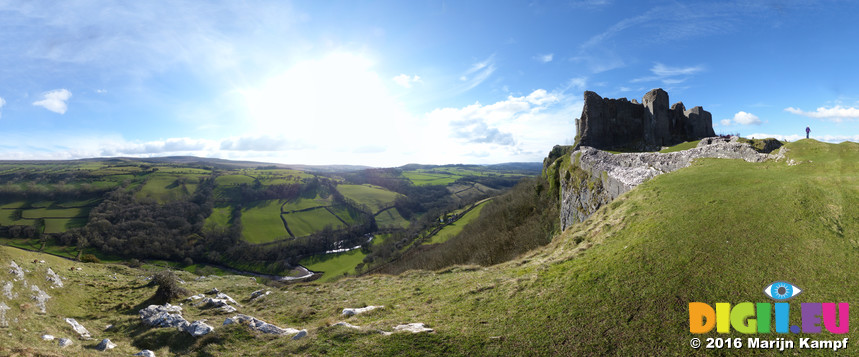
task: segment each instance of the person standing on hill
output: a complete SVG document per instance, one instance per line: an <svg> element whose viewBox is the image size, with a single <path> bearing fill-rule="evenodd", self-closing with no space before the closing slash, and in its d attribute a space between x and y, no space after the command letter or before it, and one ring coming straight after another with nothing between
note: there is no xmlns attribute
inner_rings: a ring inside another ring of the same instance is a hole
<svg viewBox="0 0 859 357"><path fill-rule="evenodd" d="M806 137L808 140L810 133L811 129L809 129L811 128L807 126L805 130L806 132Z"/></svg>

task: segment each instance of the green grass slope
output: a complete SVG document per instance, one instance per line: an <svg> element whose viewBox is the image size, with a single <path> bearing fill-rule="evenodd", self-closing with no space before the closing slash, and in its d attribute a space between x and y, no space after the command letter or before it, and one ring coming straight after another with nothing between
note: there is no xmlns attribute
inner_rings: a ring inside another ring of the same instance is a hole
<svg viewBox="0 0 859 357"><path fill-rule="evenodd" d="M266 355L547 355L720 355L779 354L778 350L694 350L688 345L691 337L745 337L834 340L844 338L859 339L859 325L854 323L846 335L717 334L691 335L688 329L688 303L697 301L709 303L772 302L761 290L775 280L786 280L805 290L791 301L791 324L799 324L799 304L806 302L857 302L859 274L859 166L859 145L852 143L835 145L803 140L788 145L790 158L799 164L790 166L784 162L748 163L736 160L704 159L688 168L657 177L596 212L590 219L569 229L547 245L512 261L488 267L460 266L434 272L412 271L399 276L376 275L342 279L329 283L306 283L271 289L275 295L254 304L242 299L240 311L280 326L308 329L308 337L298 340L257 335L237 326L220 326L223 317L185 305L190 319L209 318L217 332L194 342L175 337L175 331L141 329L133 306L142 303L155 288L141 288L140 271L97 265L79 274L69 274L69 291L56 293L60 302L69 305L61 314L49 306L49 318L27 319L29 333L18 329L2 333L1 353L22 349L59 354L37 338L41 331L63 334L59 316L79 317L91 331L111 322L119 327L115 332L100 332L121 345L120 353L136 352L135 348L156 345L158 356L182 353L201 356ZM240 299L261 286L246 278L196 281L185 277L186 287L197 293L215 286ZM435 329L435 333L382 335L375 330L391 331L395 325L420 321ZM383 309L347 318L340 315L342 308L384 304ZM802 354L831 355L832 350L807 350ZM332 326L344 320L364 330ZM841 354L859 354L859 346L852 345ZM82 348L61 353L96 354ZM6 251L0 249L0 264L7 265ZM121 275L117 282L106 275L114 270Z"/></svg>

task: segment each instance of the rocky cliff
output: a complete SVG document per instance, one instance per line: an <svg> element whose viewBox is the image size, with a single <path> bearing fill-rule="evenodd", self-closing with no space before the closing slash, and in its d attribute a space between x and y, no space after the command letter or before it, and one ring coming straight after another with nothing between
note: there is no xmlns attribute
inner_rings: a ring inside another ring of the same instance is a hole
<svg viewBox="0 0 859 357"><path fill-rule="evenodd" d="M600 97L597 93L589 91L584 92L584 107L580 118L576 119L577 133L577 146L587 146L599 149L616 149L636 151L655 151L662 147L703 138L715 136L712 126L712 116L700 106L687 110L681 101L669 107L669 94L660 88L646 93L639 104L636 100L629 101L625 98L613 99Z"/></svg>
<svg viewBox="0 0 859 357"><path fill-rule="evenodd" d="M779 150L778 154L768 154L759 152L747 142L741 142L736 136L730 139L715 137L702 139L696 148L682 151L667 153L650 152L614 154L583 145L571 153L569 157L557 160L548 168L557 173L558 184L561 203L560 212L561 226L562 230L578 222L585 220L599 208L640 184L658 175L689 166L693 160L700 158L717 158L740 159L750 162L760 162L770 159L778 160L784 158L784 150ZM565 166L564 160L569 160Z"/></svg>

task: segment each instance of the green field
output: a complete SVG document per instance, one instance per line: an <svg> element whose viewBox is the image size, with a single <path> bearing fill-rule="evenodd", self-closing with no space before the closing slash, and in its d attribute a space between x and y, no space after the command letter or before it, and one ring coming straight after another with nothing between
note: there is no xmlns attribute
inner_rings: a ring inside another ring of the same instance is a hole
<svg viewBox="0 0 859 357"><path fill-rule="evenodd" d="M283 204L282 211L284 212L288 212L305 209L323 206L329 206L332 204L332 200L330 196L324 199L318 196L312 199L306 198L300 198L292 200L287 201Z"/></svg>
<svg viewBox="0 0 859 357"><path fill-rule="evenodd" d="M387 227L391 226L401 228L405 228L409 225L409 221L405 220L399 213L395 208L392 208L378 213L375 217L378 227Z"/></svg>
<svg viewBox="0 0 859 357"><path fill-rule="evenodd" d="M67 231L70 228L74 228L83 227L87 222L86 218L49 218L45 220L45 228L44 233L59 233Z"/></svg>
<svg viewBox="0 0 859 357"><path fill-rule="evenodd" d="M392 204L399 194L385 189L378 186L368 185L353 185L343 184L337 186L337 190L346 197L355 201L360 204L369 206L375 212Z"/></svg>
<svg viewBox="0 0 859 357"><path fill-rule="evenodd" d="M474 208L468 212L455 222L446 226L432 237L429 241L428 241L423 244L435 244L442 243L461 232L463 228L477 218L484 207L489 201L487 200Z"/></svg>
<svg viewBox="0 0 859 357"><path fill-rule="evenodd" d="M265 201L258 201L250 203L246 208L242 209L242 236L247 242L256 244L269 242L281 239L287 238L288 234L280 217L280 207L282 202L279 200L269 200Z"/></svg>
<svg viewBox="0 0 859 357"><path fill-rule="evenodd" d="M414 184L418 186L437 185L447 185L462 177L461 176L441 173L430 173L415 171L406 171L402 174Z"/></svg>
<svg viewBox="0 0 859 357"><path fill-rule="evenodd" d="M218 176L215 180L215 184L221 186L229 186L243 184L253 184L254 178L245 175L233 174L226 175L222 175Z"/></svg>
<svg viewBox="0 0 859 357"><path fill-rule="evenodd" d="M62 218L85 217L89 214L89 208L62 208L58 209L40 208L34 209L26 209L22 211L22 217L26 219L45 218Z"/></svg>
<svg viewBox="0 0 859 357"><path fill-rule="evenodd" d="M180 175L154 173L156 174L151 174L147 182L137 194L137 198L151 198L161 203L169 202L190 196L195 191L201 176L196 174ZM180 182L184 179L184 183Z"/></svg>
<svg viewBox="0 0 859 357"><path fill-rule="evenodd" d="M302 259L299 264L314 272L324 272L323 276L316 281L321 282L326 282L335 280L340 278L345 274L351 275L355 273L355 268L358 264L363 262L363 260L366 255L361 249L356 249L348 252L329 254L322 254L316 255ZM371 245L375 245L384 242L390 235L387 234L383 235L376 235Z"/></svg>
<svg viewBox="0 0 859 357"><path fill-rule="evenodd" d="M307 236L321 230L329 225L335 229L343 228L343 223L324 208L314 209L314 210L284 214L283 216L293 234L297 237Z"/></svg>
<svg viewBox="0 0 859 357"><path fill-rule="evenodd" d="M233 208L230 206L225 206L223 207L214 207L210 216L206 220L206 224L214 224L220 226L228 226L231 215Z"/></svg>

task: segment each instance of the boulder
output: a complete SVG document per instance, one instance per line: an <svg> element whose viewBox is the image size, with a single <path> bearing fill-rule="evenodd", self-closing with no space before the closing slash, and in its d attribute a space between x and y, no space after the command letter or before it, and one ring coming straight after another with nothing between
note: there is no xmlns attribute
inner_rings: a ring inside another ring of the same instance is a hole
<svg viewBox="0 0 859 357"><path fill-rule="evenodd" d="M180 329L184 329L189 323L181 315L182 308L168 303L164 305L151 305L139 311L139 315L143 323L149 326L158 327L172 327Z"/></svg>
<svg viewBox="0 0 859 357"><path fill-rule="evenodd" d="M8 299L13 299L17 298L18 294L13 292L14 285L12 281L8 281L4 284L3 289L3 295Z"/></svg>
<svg viewBox="0 0 859 357"><path fill-rule="evenodd" d="M64 348L68 346L73 344L72 340L67 338L61 338L58 340L58 344L60 348Z"/></svg>
<svg viewBox="0 0 859 357"><path fill-rule="evenodd" d="M134 356L153 357L155 357L156 356L154 352L150 350L143 350L135 354L134 355Z"/></svg>
<svg viewBox="0 0 859 357"><path fill-rule="evenodd" d="M104 338L95 348L99 351L104 351L115 348L117 345L109 340L110 339Z"/></svg>
<svg viewBox="0 0 859 357"><path fill-rule="evenodd" d="M9 306L5 304L5 302L0 301L0 327L8 327L8 322L6 318L6 313L9 309L10 310Z"/></svg>
<svg viewBox="0 0 859 357"><path fill-rule="evenodd" d="M232 304L241 306L235 300L226 294L222 293L217 293L215 297L217 299L225 300L226 301Z"/></svg>
<svg viewBox="0 0 859 357"><path fill-rule="evenodd" d="M13 261L10 264L10 266L9 273L15 276L14 280L21 280L25 278L24 274L24 270Z"/></svg>
<svg viewBox="0 0 859 357"><path fill-rule="evenodd" d="M214 329L213 327L207 324L203 321L195 321L185 327L185 331L189 333L192 337L197 337L205 335L213 331Z"/></svg>
<svg viewBox="0 0 859 357"><path fill-rule="evenodd" d="M81 338L87 340L92 339L88 330L74 319L72 318L66 318L65 320L80 337Z"/></svg>
<svg viewBox="0 0 859 357"><path fill-rule="evenodd" d="M46 314L46 303L51 297L43 291L36 285L32 285L31 290L33 294L31 297L36 303L37 306L42 314Z"/></svg>
<svg viewBox="0 0 859 357"><path fill-rule="evenodd" d="M220 293L219 289L218 289L215 287L214 287L209 291L206 293L209 294L214 295Z"/></svg>
<svg viewBox="0 0 859 357"><path fill-rule="evenodd" d="M290 328L283 328L270 324L251 316L240 314L230 318L225 319L223 325L227 325L235 323L245 324L253 330L261 333L281 335L302 335L298 337L293 336L294 339L300 338L307 334L306 330L301 330Z"/></svg>
<svg viewBox="0 0 859 357"><path fill-rule="evenodd" d="M433 332L434 330L425 326L425 324L421 323L411 323L399 325L394 327L394 332L407 332L414 333L429 332Z"/></svg>
<svg viewBox="0 0 859 357"><path fill-rule="evenodd" d="M58 275L50 268L48 268L46 275L46 280L51 283L51 287L54 288L62 288L63 284L62 280L59 275Z"/></svg>
<svg viewBox="0 0 859 357"><path fill-rule="evenodd" d="M251 300L254 300L261 297L269 295L271 292L272 291L262 290L257 290L252 293L250 297Z"/></svg>
<svg viewBox="0 0 859 357"><path fill-rule="evenodd" d="M344 308L342 312L342 315L346 316L350 316L360 314L384 307L385 306L366 306L368 307L360 308Z"/></svg>
<svg viewBox="0 0 859 357"><path fill-rule="evenodd" d="M349 322L344 322L343 321L336 323L331 326L342 326L347 328L356 329L361 329L361 327L354 325L347 323Z"/></svg>

